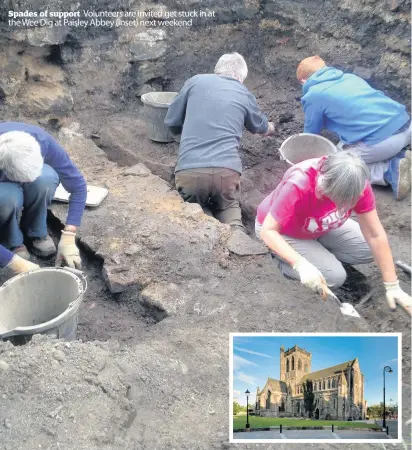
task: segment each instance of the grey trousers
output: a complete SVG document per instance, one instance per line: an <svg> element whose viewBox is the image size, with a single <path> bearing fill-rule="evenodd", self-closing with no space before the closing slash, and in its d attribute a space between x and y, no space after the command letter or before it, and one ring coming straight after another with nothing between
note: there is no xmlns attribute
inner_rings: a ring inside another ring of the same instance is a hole
<svg viewBox="0 0 412 450"><path fill-rule="evenodd" d="M377 185L385 185L387 184L384 179L384 174L387 170L389 166L389 160L395 156L405 147L411 143L411 139L412 123L407 130L394 135L379 143L372 145L368 145L361 142L352 145L344 144L340 141L336 147L340 150L351 150L358 154L365 162L368 165L371 176L371 183Z"/></svg>
<svg viewBox="0 0 412 450"><path fill-rule="evenodd" d="M353 265L369 263L373 261L373 256L369 247L362 234L358 223L352 219L348 219L342 226L335 230L332 230L320 238L312 240L305 240L293 238L285 235L281 235L293 249L303 256L311 263L321 271L329 287L336 288L341 286L346 281L346 272L341 262ZM278 261L281 272L287 277L300 280L299 274L286 262L273 253L272 254ZM255 233L259 239L261 226L255 221Z"/></svg>

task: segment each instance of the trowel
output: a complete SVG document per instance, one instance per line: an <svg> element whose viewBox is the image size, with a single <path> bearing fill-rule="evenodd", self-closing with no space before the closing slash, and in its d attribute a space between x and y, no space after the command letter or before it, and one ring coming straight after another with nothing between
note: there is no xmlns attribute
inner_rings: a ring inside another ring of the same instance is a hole
<svg viewBox="0 0 412 450"><path fill-rule="evenodd" d="M395 262L396 265L402 269L402 270L410 275L411 275L412 271L411 267L405 263L399 260Z"/></svg>
<svg viewBox="0 0 412 450"><path fill-rule="evenodd" d="M342 303L336 295L327 287L325 288L324 289L326 294L334 299L340 308L342 314L354 317L360 318L360 316L353 306L349 303L345 302L346 303Z"/></svg>

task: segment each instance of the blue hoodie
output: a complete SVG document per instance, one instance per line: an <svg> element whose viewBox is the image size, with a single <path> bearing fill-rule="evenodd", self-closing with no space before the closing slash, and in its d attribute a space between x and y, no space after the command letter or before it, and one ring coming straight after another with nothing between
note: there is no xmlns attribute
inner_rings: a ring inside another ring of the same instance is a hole
<svg viewBox="0 0 412 450"><path fill-rule="evenodd" d="M405 107L386 96L380 91L375 90L365 81L356 75L344 73L340 70L330 67L324 67L310 76L303 86L303 92L302 103L305 114L304 132L318 134L325 128L338 134L343 143L352 144L360 142L371 145L381 142L392 135L408 122L409 116Z"/></svg>

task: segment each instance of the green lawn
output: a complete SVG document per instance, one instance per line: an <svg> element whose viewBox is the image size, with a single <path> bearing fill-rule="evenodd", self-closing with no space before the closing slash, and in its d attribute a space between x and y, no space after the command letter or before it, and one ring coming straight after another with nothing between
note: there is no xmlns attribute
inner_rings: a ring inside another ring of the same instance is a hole
<svg viewBox="0 0 412 450"><path fill-rule="evenodd" d="M332 425L353 428L379 428L377 425L358 422L329 420L306 420L286 418L258 417L256 416L249 416L249 423L252 428L263 428L273 426L278 426L281 424L284 426L330 426ZM236 415L233 419L233 430L245 428L246 420L246 416L242 416L238 417Z"/></svg>

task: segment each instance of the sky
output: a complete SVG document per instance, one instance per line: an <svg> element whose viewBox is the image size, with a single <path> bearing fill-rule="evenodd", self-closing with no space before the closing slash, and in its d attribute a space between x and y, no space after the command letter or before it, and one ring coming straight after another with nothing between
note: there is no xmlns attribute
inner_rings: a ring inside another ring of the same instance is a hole
<svg viewBox="0 0 412 450"><path fill-rule="evenodd" d="M354 337L342 336L296 336L233 336L233 399L237 401L242 405L246 405L245 391L248 389L251 393L249 397L249 403L255 403L257 387L263 389L268 378L280 379L280 346L284 346L286 350L296 345L312 354L312 372L345 362L358 357L360 368L365 380L365 399L368 405L379 404L383 398L383 368L387 365L392 368L393 373L386 373L386 402L393 404L398 403L398 340L396 336L384 336L374 337L358 336Z"/></svg>

